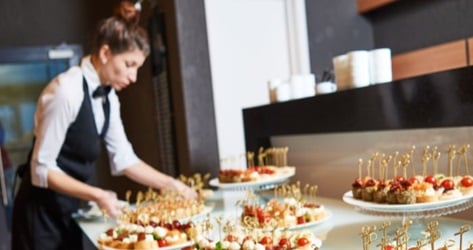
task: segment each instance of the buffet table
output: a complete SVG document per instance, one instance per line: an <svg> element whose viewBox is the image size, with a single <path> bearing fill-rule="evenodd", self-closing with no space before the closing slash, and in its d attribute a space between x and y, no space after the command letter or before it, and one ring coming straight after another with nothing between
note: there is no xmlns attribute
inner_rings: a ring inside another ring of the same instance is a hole
<svg viewBox="0 0 473 250"><path fill-rule="evenodd" d="M312 230L323 242L322 248L327 250L354 249L363 249L363 242L360 235L362 227L367 226L375 226L378 228L387 222L391 223L393 233L397 226L401 225L403 219L399 217L390 217L370 215L359 212L350 205L344 202L340 199L317 197L317 202L325 206L331 215L327 220L312 227L304 229ZM459 242L458 236L455 235L463 225L473 225L473 220L462 220L446 217L431 217L423 219L414 219L409 232L414 231L419 232L424 229L423 223L428 223L434 221L438 221L439 227L441 234L440 238L436 243L436 247L441 247L443 243L448 239L453 239ZM223 216L223 218L238 216L241 210L234 202L245 197L247 191L216 191L213 197L205 202L210 206L214 206L210 216ZM97 240L99 235L115 224L112 220L105 221L103 219L95 220L84 220L77 217L77 221L85 236L97 247ZM468 242L473 242L473 231L468 231L463 236L463 244L465 247ZM370 249L379 249L376 245L377 241L373 241ZM415 245L415 241L413 238L411 245Z"/></svg>

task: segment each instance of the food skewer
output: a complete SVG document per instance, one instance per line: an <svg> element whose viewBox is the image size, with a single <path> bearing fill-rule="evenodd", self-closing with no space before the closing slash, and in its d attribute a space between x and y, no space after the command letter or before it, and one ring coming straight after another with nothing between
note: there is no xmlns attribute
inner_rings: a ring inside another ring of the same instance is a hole
<svg viewBox="0 0 473 250"><path fill-rule="evenodd" d="M414 159L414 152L416 148L415 145L412 145L411 150L409 152L409 156L412 168L412 176L416 176L416 171Z"/></svg>
<svg viewBox="0 0 473 250"><path fill-rule="evenodd" d="M374 231L376 230L376 226L363 226L360 234L362 238L363 244L363 250L369 250L370 248L371 243L377 238L377 234Z"/></svg>
<svg viewBox="0 0 473 250"><path fill-rule="evenodd" d="M453 176L453 161L455 157L456 153L455 145L450 145L448 151L448 174L449 176Z"/></svg>
<svg viewBox="0 0 473 250"><path fill-rule="evenodd" d="M468 225L464 225L460 227L460 231L454 234L455 236L459 236L460 248L459 246L460 250L462 250L463 242L463 234L469 231L472 228Z"/></svg>
<svg viewBox="0 0 473 250"><path fill-rule="evenodd" d="M358 160L358 178L360 179L364 178L362 176L362 167L363 161L360 157Z"/></svg>

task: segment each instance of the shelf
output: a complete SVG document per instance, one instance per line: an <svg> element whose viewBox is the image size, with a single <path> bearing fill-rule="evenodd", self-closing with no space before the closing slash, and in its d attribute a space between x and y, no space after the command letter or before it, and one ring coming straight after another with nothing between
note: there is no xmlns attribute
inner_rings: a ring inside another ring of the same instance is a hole
<svg viewBox="0 0 473 250"><path fill-rule="evenodd" d="M467 41L471 41L471 39L466 40L464 39L441 44L429 47L392 56L392 61L393 79L396 80L408 78L421 75L434 73L468 66L471 57L468 50Z"/></svg>
<svg viewBox="0 0 473 250"><path fill-rule="evenodd" d="M470 66L462 68L395 81L388 83L341 91L335 93L257 107L244 109L243 113L246 147L247 151L256 151L260 146L270 147L270 137L280 135L294 135L345 132L352 132L430 128L473 126L473 120L473 83L473 70Z"/></svg>
<svg viewBox="0 0 473 250"><path fill-rule="evenodd" d="M392 3L398 0L357 0L358 12L361 14L363 14L373 10Z"/></svg>

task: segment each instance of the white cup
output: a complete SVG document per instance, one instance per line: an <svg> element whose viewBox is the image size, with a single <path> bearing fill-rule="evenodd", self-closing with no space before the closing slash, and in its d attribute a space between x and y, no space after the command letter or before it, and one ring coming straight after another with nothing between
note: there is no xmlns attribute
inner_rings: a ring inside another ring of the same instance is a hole
<svg viewBox="0 0 473 250"><path fill-rule="evenodd" d="M288 82L284 82L276 87L276 96L277 102L282 102L291 100L291 87L289 83Z"/></svg>
<svg viewBox="0 0 473 250"><path fill-rule="evenodd" d="M296 75L292 75L290 78L291 92L291 98L294 99L304 98L313 96L316 94L315 89L315 75L313 74L300 74Z"/></svg>
<svg viewBox="0 0 473 250"><path fill-rule="evenodd" d="M321 82L317 84L316 83L317 93L319 94L323 94L332 93L336 91L337 90L337 86L334 82L326 81L325 82Z"/></svg>

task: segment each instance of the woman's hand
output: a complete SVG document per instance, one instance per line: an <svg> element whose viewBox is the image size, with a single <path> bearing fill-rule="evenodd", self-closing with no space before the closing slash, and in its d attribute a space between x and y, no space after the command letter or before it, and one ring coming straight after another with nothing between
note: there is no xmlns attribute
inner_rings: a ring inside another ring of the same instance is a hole
<svg viewBox="0 0 473 250"><path fill-rule="evenodd" d="M189 199L197 199L198 195L196 191L190 187L179 180L175 179L173 179L172 185L174 190L178 191L178 192L186 198Z"/></svg>
<svg viewBox="0 0 473 250"><path fill-rule="evenodd" d="M119 202L117 198L117 194L115 192L108 190L101 190L99 195L96 201L95 201L103 212L105 217L106 216L113 218L117 218L121 213L121 207Z"/></svg>

